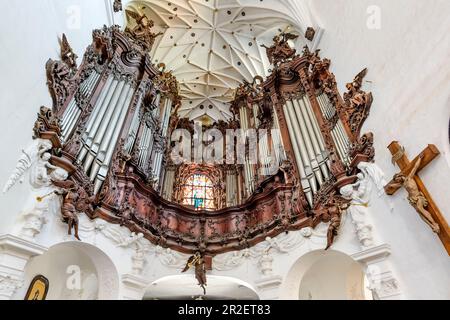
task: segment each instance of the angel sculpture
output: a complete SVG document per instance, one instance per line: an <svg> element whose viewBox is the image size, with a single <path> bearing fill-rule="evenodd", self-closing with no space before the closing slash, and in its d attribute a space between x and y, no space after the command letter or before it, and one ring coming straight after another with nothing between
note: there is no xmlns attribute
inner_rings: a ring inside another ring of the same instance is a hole
<svg viewBox="0 0 450 320"><path fill-rule="evenodd" d="M206 289L207 283L206 272L205 261L201 253L197 252L195 255L189 258L187 263L185 267L182 272L183 273L187 272L191 268L195 267L195 275L200 287L203 289L204 295L206 295Z"/></svg>
<svg viewBox="0 0 450 320"><path fill-rule="evenodd" d="M373 100L372 93L367 93L361 90L363 84L363 80L366 76L368 71L366 67L365 69L360 72L350 84L349 82L346 86L348 92L344 94L344 99L348 106L355 109L365 106L369 106Z"/></svg>
<svg viewBox="0 0 450 320"><path fill-rule="evenodd" d="M338 235L339 229L341 225L342 213L350 207L350 204L344 202L344 200L338 199L331 199L328 204L321 208L315 211L315 213L321 216L323 222L330 222L327 233L327 245L325 249L326 251L332 246L337 235Z"/></svg>
<svg viewBox="0 0 450 320"><path fill-rule="evenodd" d="M77 61L76 61L78 57L74 52L69 43L65 34L63 33L62 37L60 41L61 53L61 58L64 63L72 70L76 70L77 68Z"/></svg>
<svg viewBox="0 0 450 320"><path fill-rule="evenodd" d="M120 0L114 0L113 7L114 12L117 12L115 13L122 11L123 9L122 1Z"/></svg>
<svg viewBox="0 0 450 320"><path fill-rule="evenodd" d="M79 237L78 232L79 220L77 215L76 204L79 200L79 196L77 190L76 184L72 181L56 182L55 184L62 190L60 191L58 190L54 192L56 195L63 196L63 204L61 210L62 218L63 222L68 223L68 234L72 236L72 229L74 229L74 234L75 238L81 241Z"/></svg>
<svg viewBox="0 0 450 320"><path fill-rule="evenodd" d="M83 213L92 214L99 201L99 196L90 196L86 190L88 186L82 186L72 181L69 180L65 181L52 181L54 185L60 189L53 192L55 194L63 197L63 204L61 210L62 218L63 222L67 223L69 227L68 230L68 234L72 236L72 229L74 229L74 234L75 238L81 241L78 234L78 228L79 224L78 213Z"/></svg>
<svg viewBox="0 0 450 320"><path fill-rule="evenodd" d="M125 31L139 42L143 46L144 50L148 51L152 49L155 39L159 36L164 34L162 32L156 33L158 34L154 33L150 30L154 27L154 22L148 18L145 14L140 15L140 14L126 9L126 14L134 20L138 24L133 28L129 28L127 27Z"/></svg>
<svg viewBox="0 0 450 320"><path fill-rule="evenodd" d="M266 48L267 56L269 61L272 65L276 65L283 61L288 59L292 57L296 54L296 50L291 47L288 42L290 40L295 40L300 36L289 33L284 32L278 35L273 38L274 44L270 47L265 46L267 45L262 45L262 47Z"/></svg>
<svg viewBox="0 0 450 320"><path fill-rule="evenodd" d="M62 181L67 179L67 172L59 167L54 166L49 162L52 155L48 152L53 148L51 141L38 139L26 150L22 150L22 155L18 161L16 167L5 186L4 185L3 193L7 193L13 186L22 180L24 175L30 170L30 184L35 188L47 187L51 184L51 180L57 180Z"/></svg>

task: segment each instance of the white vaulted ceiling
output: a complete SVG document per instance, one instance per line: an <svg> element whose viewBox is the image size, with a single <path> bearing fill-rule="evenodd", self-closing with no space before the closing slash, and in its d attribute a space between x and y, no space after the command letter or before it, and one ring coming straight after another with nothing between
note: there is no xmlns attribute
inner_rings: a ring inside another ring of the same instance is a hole
<svg viewBox="0 0 450 320"><path fill-rule="evenodd" d="M229 103L233 98L234 91L244 80L251 81L257 75L266 76L270 67L265 50L260 44L271 45L273 37L281 31L289 31L303 35L307 27L312 26L308 10L303 8L300 0L142 0L131 2L128 8L145 14L155 22L155 31L163 31L164 35L157 39L151 53L154 64L165 63L167 70L172 70L180 83L183 101L178 115L194 120L213 121L229 119L232 115L229 109ZM307 41L301 36L297 48Z"/></svg>

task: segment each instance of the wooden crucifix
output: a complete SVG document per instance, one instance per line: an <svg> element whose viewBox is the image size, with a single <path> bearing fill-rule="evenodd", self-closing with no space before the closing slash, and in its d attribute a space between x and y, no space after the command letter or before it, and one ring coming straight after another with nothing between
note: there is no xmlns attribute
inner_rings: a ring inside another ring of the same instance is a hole
<svg viewBox="0 0 450 320"><path fill-rule="evenodd" d="M404 187L408 193L408 199L410 203L420 215L420 216L439 237L450 256L450 232L448 224L426 188L424 184L417 174L437 157L440 153L435 145L430 145L418 156L411 163L405 154L404 149L396 140L390 144L388 148L393 156L393 162L397 164L402 171L395 175L392 181L386 185L385 190L388 195L394 195L400 188Z"/></svg>

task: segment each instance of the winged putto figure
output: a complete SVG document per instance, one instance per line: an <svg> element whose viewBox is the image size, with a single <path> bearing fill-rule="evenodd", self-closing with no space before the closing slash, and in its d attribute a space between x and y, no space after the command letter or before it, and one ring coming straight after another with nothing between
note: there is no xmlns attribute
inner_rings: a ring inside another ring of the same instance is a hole
<svg viewBox="0 0 450 320"><path fill-rule="evenodd" d="M206 289L207 283L206 272L205 261L201 253L197 252L195 255L189 258L185 267L182 272L183 274L192 268L195 268L195 275L200 287L203 289L204 295L206 295Z"/></svg>
<svg viewBox="0 0 450 320"><path fill-rule="evenodd" d="M154 22L148 18L145 14L141 14L126 9L127 16L131 18L136 22L136 26L132 28L126 28L125 32L135 39L143 48L147 51L151 50L155 41L157 37L163 34L163 32L155 33L150 30L154 27Z"/></svg>
<svg viewBox="0 0 450 320"><path fill-rule="evenodd" d="M267 45L262 45L262 47L266 48L267 56L271 64L275 66L281 62L288 59L292 58L296 53L296 49L291 48L289 44L289 40L295 40L300 36L290 33L286 33L284 32L278 35L273 38L274 44L270 47L265 46Z"/></svg>

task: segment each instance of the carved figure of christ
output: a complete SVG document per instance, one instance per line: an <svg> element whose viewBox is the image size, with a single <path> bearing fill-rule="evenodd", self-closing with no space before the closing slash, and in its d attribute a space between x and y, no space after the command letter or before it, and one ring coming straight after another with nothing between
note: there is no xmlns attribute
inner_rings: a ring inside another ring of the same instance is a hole
<svg viewBox="0 0 450 320"><path fill-rule="evenodd" d="M391 143L388 147L393 156L393 161L395 161L402 171L394 176L393 180L385 186L385 190L388 195L394 195L400 188L404 187L408 194L408 199L410 203L415 209L423 220L428 224L435 233L436 232L450 256L450 231L447 223L422 181L417 174L430 163L440 154L438 149L433 145L429 145L420 155L410 162L406 156L404 150L397 141Z"/></svg>

